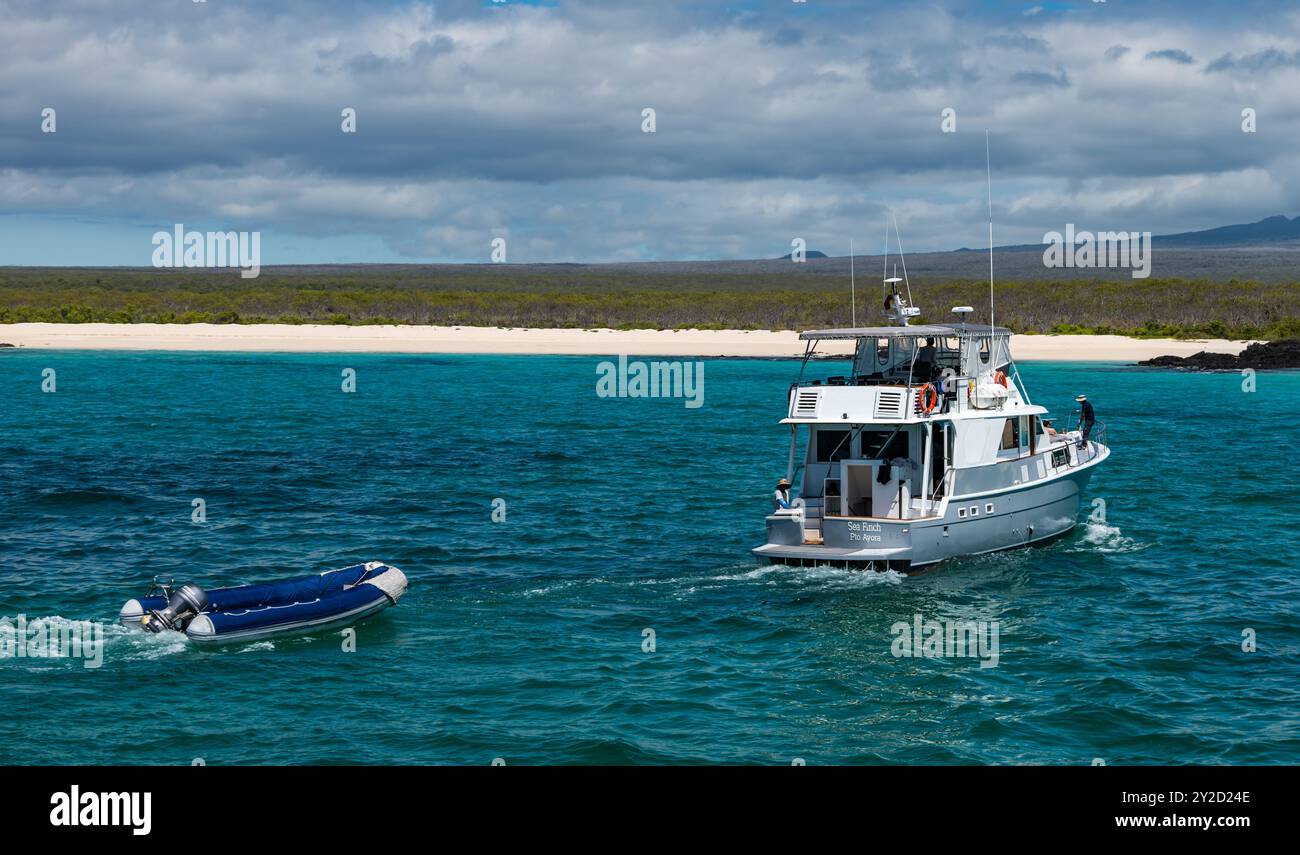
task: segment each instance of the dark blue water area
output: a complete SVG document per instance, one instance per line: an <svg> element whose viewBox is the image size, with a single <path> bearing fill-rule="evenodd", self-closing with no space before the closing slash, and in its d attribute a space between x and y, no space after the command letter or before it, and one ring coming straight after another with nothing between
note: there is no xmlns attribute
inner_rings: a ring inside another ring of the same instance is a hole
<svg viewBox="0 0 1300 855"><path fill-rule="evenodd" d="M1299 500L1296 493L1300 373L1261 373L1251 393L1237 374L1189 374L1094 363L1025 363L1020 369L1033 398L1065 417L1085 391L1106 423L1113 454L1090 483L1074 533L1045 547L956 560L920 577L760 565L748 551L762 541L772 482L785 471L789 432L779 424L797 361L705 360L704 403L597 396L597 358L392 355L193 354L0 351L0 615L59 626L85 620L106 622L103 660L0 657L0 763L345 763L774 763L1089 764L1300 763ZM150 636L112 624L123 601L143 593L154 575L216 587L313 572L366 560L384 560L406 571L411 589L399 605L357 627L357 651L346 652L339 632L198 650L177 634ZM895 656L895 624L923 620L997 622L998 659ZM44 368L55 369L57 391L41 392ZM356 392L341 391L345 368L356 369ZM207 522L192 522L193 499L205 501ZM505 521L491 519L496 498L504 500Z"/></svg>

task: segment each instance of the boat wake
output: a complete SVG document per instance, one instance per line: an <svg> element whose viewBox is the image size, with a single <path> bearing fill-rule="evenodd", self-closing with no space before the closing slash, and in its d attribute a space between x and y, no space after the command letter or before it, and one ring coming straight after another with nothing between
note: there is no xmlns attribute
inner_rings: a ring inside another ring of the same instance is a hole
<svg viewBox="0 0 1300 855"><path fill-rule="evenodd" d="M1092 552L1104 554L1123 554L1139 552L1148 548L1149 544L1145 544L1123 535L1119 528L1105 523L1088 520L1084 525L1082 535L1070 551L1075 552Z"/></svg>
<svg viewBox="0 0 1300 855"><path fill-rule="evenodd" d="M104 627L105 639L105 659L109 661L116 659L127 661L150 661L188 652L194 650L184 633L168 630L156 634L143 632L133 627L127 627L117 623L106 622Z"/></svg>
<svg viewBox="0 0 1300 855"><path fill-rule="evenodd" d="M893 570L881 572L852 569L823 565L800 567L781 565L765 565L742 572L725 574L708 577L709 581L724 582L750 582L768 585L792 584L797 585L807 585L822 588L851 589L900 584L907 576Z"/></svg>
<svg viewBox="0 0 1300 855"><path fill-rule="evenodd" d="M824 565L800 567L773 564L758 566L746 563L729 567L717 567L711 575L667 575L654 577L569 579L533 586L519 592L518 596L528 599L544 598L581 588L612 586L663 587L676 596L687 596L703 591L733 588L737 583L772 587L783 586L824 590L849 590L870 588L882 585L898 585L908 577L896 571L877 572Z"/></svg>
<svg viewBox="0 0 1300 855"><path fill-rule="evenodd" d="M17 665L30 669L45 670L83 665L87 662L98 661L97 667L116 662L150 661L191 650L184 634L172 631L155 634L142 632L109 620L78 620L55 615L24 618L20 628L16 617L5 617L4 632L0 634L0 667ZM17 650L18 644L25 647L20 655Z"/></svg>

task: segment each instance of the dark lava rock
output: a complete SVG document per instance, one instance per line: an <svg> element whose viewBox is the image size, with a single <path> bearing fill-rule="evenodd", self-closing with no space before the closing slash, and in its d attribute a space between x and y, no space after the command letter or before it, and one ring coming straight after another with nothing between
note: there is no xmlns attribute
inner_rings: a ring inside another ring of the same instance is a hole
<svg viewBox="0 0 1300 855"><path fill-rule="evenodd" d="M1259 369L1283 369L1300 368L1300 339L1287 339L1270 342L1251 344L1238 355L1218 353L1200 352L1188 357L1162 356L1138 362L1139 365L1151 367L1165 367L1192 370L1238 370L1246 368Z"/></svg>
<svg viewBox="0 0 1300 855"><path fill-rule="evenodd" d="M1147 360L1141 361L1137 364L1150 367L1183 367L1186 358L1181 357L1166 355Z"/></svg>
<svg viewBox="0 0 1300 855"><path fill-rule="evenodd" d="M1287 339L1272 342L1250 345L1240 354L1238 367L1261 368L1300 368L1300 339Z"/></svg>

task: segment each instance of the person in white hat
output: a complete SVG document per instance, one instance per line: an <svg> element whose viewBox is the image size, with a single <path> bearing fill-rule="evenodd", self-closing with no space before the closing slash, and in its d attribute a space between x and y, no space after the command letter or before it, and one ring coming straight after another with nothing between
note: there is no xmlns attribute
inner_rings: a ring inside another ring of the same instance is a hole
<svg viewBox="0 0 1300 855"><path fill-rule="evenodd" d="M1079 444L1079 448L1085 448L1087 444L1090 433L1094 426L1095 420L1095 415L1093 407L1089 402L1086 395L1080 394L1075 399L1080 405L1079 426L1082 432L1081 438Z"/></svg>
<svg viewBox="0 0 1300 855"><path fill-rule="evenodd" d="M778 483L773 495L773 511L784 509L788 509L791 507L789 494L791 483L787 478L781 478Z"/></svg>

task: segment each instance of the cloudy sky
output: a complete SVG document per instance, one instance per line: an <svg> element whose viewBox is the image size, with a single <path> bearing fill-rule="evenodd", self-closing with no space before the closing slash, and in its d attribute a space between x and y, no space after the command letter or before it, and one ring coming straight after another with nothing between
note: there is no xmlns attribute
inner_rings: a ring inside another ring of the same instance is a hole
<svg viewBox="0 0 1300 855"><path fill-rule="evenodd" d="M387 2L177 0L0 0L0 264L149 264L152 232L173 227L261 231L263 263L487 261L493 236L505 236L510 262L776 257L789 251L792 236L828 253L879 252L887 207L895 210L907 251L982 246L987 241L984 131L990 131L997 243L1035 242L1069 222L1081 228L1173 232L1300 213L1300 8L1282 0L1060 0L679 2L646 0ZM343 133L341 110L356 110L356 133ZM1257 112L1257 133L1241 131L1245 108ZM43 109L55 109L55 133L42 133ZM945 107L956 113L956 133L940 129ZM643 133L643 109L655 110L655 133Z"/></svg>

